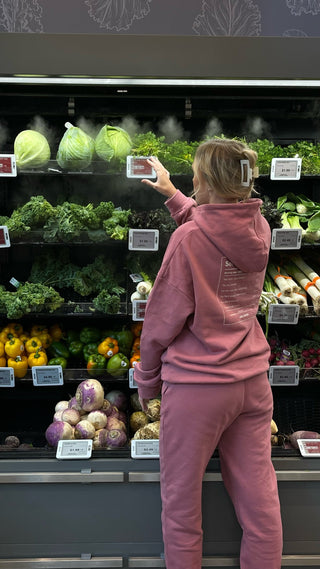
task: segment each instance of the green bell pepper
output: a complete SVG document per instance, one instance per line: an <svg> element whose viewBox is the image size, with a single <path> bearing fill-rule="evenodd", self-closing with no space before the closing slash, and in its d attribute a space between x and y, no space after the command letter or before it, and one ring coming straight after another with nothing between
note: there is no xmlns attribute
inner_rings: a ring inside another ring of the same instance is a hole
<svg viewBox="0 0 320 569"><path fill-rule="evenodd" d="M126 372L129 368L130 367L130 363L128 359L124 354L119 352L107 360L107 372L113 377L118 378L124 376Z"/></svg>
<svg viewBox="0 0 320 569"><path fill-rule="evenodd" d="M47 365L58 366L56 365L61 365L62 369L66 369L67 365L67 359L63 357L56 357L49 360Z"/></svg>
<svg viewBox="0 0 320 569"><path fill-rule="evenodd" d="M61 341L56 341L52 342L48 350L49 353L51 357L62 357L68 359L70 355L70 353L68 348L66 344Z"/></svg>
<svg viewBox="0 0 320 569"><path fill-rule="evenodd" d="M124 327L119 331L115 331L113 337L118 341L119 351L120 352L127 356L129 356L134 337L131 331L128 329Z"/></svg>
<svg viewBox="0 0 320 569"><path fill-rule="evenodd" d="M107 360L106 359L103 355L97 354L91 354L87 362L87 370L90 376L94 377L98 377L104 374L106 370L106 364Z"/></svg>
<svg viewBox="0 0 320 569"><path fill-rule="evenodd" d="M80 333L79 339L85 344L87 344L91 342L97 342L99 341L101 337L101 333L99 329L95 327L91 326L89 326L83 328Z"/></svg>
<svg viewBox="0 0 320 569"><path fill-rule="evenodd" d="M98 354L98 350L99 342L92 342L84 345L83 350L83 357L87 362L91 354Z"/></svg>
<svg viewBox="0 0 320 569"><path fill-rule="evenodd" d="M77 340L75 340L71 342L70 343L68 347L69 347L70 356L77 358L79 358L83 357L83 351L84 345L81 341Z"/></svg>
<svg viewBox="0 0 320 569"><path fill-rule="evenodd" d="M80 332L77 330L68 330L65 338L68 345L72 342L75 341L79 341Z"/></svg>

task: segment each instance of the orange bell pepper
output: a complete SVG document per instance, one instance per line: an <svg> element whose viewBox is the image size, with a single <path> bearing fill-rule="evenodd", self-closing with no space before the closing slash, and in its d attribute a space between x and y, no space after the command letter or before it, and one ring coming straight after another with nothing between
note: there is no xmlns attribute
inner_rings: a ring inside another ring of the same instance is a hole
<svg viewBox="0 0 320 569"><path fill-rule="evenodd" d="M34 352L30 353L27 360L28 360L28 365L30 368L34 366L43 366L47 364L48 360L46 353L43 349L39 348Z"/></svg>
<svg viewBox="0 0 320 569"><path fill-rule="evenodd" d="M134 354L130 359L130 367L133 368L137 363L141 361L140 354L138 353Z"/></svg>
<svg viewBox="0 0 320 569"><path fill-rule="evenodd" d="M131 325L131 331L135 337L140 337L142 330L143 322L135 322L135 323Z"/></svg>
<svg viewBox="0 0 320 569"><path fill-rule="evenodd" d="M106 337L98 346L98 350L99 354L103 355L104 357L109 358L119 352L119 348L117 340L111 337Z"/></svg>
<svg viewBox="0 0 320 569"><path fill-rule="evenodd" d="M19 355L21 355L24 350L24 345L22 341L17 337L14 337L6 341L5 346L5 351L7 355L8 356L14 358Z"/></svg>
<svg viewBox="0 0 320 569"><path fill-rule="evenodd" d="M25 377L26 374L28 369L28 360L26 356L18 356L15 358L8 358L8 359L7 363L8 367L12 367L14 371L14 376L17 378L21 378Z"/></svg>
<svg viewBox="0 0 320 569"><path fill-rule="evenodd" d="M133 355L138 352L139 354L140 352L140 337L137 337L134 341L132 345L131 350L132 355Z"/></svg>

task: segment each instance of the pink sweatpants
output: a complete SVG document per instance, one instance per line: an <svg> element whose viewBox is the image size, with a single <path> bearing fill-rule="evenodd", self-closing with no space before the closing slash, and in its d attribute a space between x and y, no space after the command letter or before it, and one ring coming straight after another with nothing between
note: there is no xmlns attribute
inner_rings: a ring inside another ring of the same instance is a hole
<svg viewBox="0 0 320 569"><path fill-rule="evenodd" d="M208 463L216 447L219 451L223 481L233 503L239 523L243 531L240 555L240 569L280 569L282 548L282 526L276 476L271 460L271 434L270 425L273 407L273 398L267 375L264 374L248 380L230 384L173 384L164 382L162 392L160 440L160 465L162 512L162 522L166 569L200 569L202 556L202 480ZM214 503L212 505L212 515L217 516Z"/></svg>

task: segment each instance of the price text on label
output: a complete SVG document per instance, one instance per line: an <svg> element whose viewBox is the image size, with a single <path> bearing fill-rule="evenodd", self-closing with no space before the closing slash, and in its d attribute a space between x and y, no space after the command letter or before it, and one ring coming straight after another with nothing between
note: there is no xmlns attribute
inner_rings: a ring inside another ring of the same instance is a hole
<svg viewBox="0 0 320 569"><path fill-rule="evenodd" d="M301 173L301 158L273 158L271 162L271 167L270 178L274 180L299 180Z"/></svg>
<svg viewBox="0 0 320 569"><path fill-rule="evenodd" d="M274 228L272 232L271 249L300 249L302 240L302 230L298 228L299 229Z"/></svg>
<svg viewBox="0 0 320 569"><path fill-rule="evenodd" d="M132 320L135 321L143 321L145 316L145 312L146 308L147 300L134 300L132 303Z"/></svg>
<svg viewBox="0 0 320 569"><path fill-rule="evenodd" d="M131 458L159 458L159 439L154 439L150 440L131 440Z"/></svg>
<svg viewBox="0 0 320 569"><path fill-rule="evenodd" d="M278 386L297 386L299 383L299 366L290 366L285 365L281 366L270 366L269 371L269 381L271 385Z"/></svg>
<svg viewBox="0 0 320 569"><path fill-rule="evenodd" d="M56 366L32 366L32 372L33 384L36 386L44 386L63 385L63 374L61 364Z"/></svg>
<svg viewBox="0 0 320 569"><path fill-rule="evenodd" d="M155 229L146 229L142 230L136 229L129 229L128 246L129 250L148 251L157 251L159 247L159 231Z"/></svg>
<svg viewBox="0 0 320 569"><path fill-rule="evenodd" d="M268 319L269 323L280 324L297 324L299 317L299 313L300 309L299 305L294 305L270 304L268 310Z"/></svg>
<svg viewBox="0 0 320 569"><path fill-rule="evenodd" d="M58 444L57 450L56 457L60 459L77 459L90 458L92 454L92 450L93 446L92 440L84 439L86 440L60 440Z"/></svg>

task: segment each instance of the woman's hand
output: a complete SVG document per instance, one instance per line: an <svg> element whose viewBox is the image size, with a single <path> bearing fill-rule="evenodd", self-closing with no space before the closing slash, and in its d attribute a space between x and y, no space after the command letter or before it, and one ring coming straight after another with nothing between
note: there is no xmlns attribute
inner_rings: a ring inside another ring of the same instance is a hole
<svg viewBox="0 0 320 569"><path fill-rule="evenodd" d="M139 400L142 411L146 412L148 408L148 405L149 399L144 399L139 397Z"/></svg>
<svg viewBox="0 0 320 569"><path fill-rule="evenodd" d="M141 181L146 184L152 187L161 194L168 198L172 197L177 191L175 187L170 180L170 174L156 157L150 157L147 161L153 168L156 172L157 178L156 183L149 179L142 179Z"/></svg>

